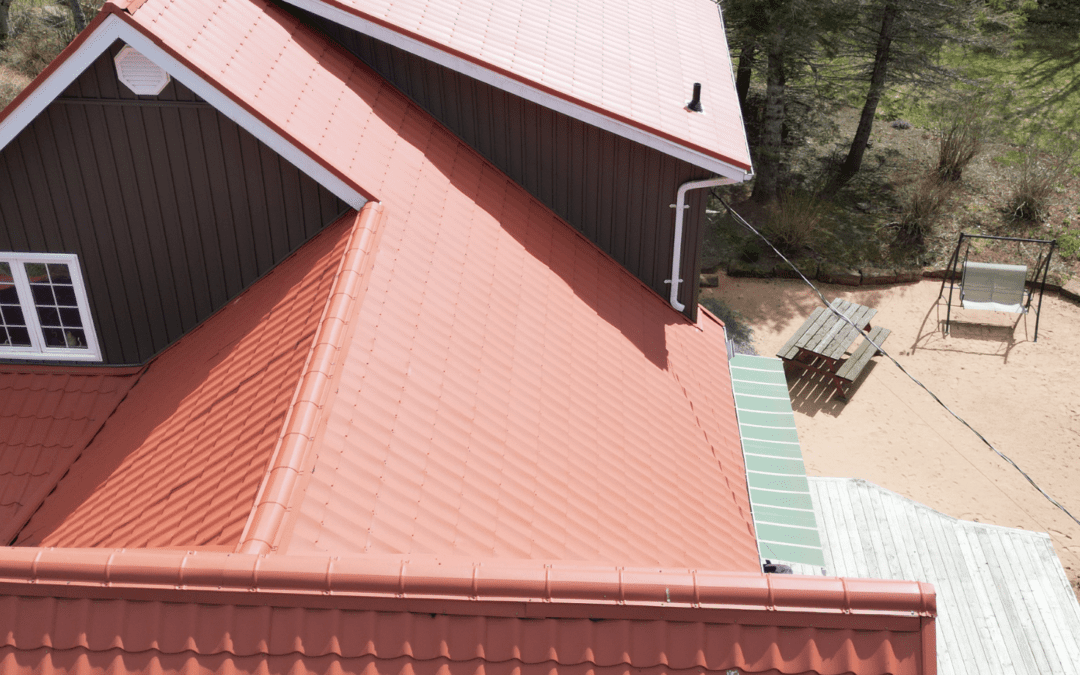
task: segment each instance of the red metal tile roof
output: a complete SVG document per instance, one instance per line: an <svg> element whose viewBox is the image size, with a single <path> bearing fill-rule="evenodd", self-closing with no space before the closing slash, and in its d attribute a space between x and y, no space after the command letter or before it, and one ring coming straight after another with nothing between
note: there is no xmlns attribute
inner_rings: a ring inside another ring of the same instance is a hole
<svg viewBox="0 0 1080 675"><path fill-rule="evenodd" d="M28 524L19 534L18 545L136 547L187 546L236 546L272 452L282 434L284 419L312 345L312 338L355 220L355 214L346 216L189 335L156 358Z"/></svg>
<svg viewBox="0 0 1080 675"><path fill-rule="evenodd" d="M893 675L933 673L934 596L930 586L916 582L848 580L733 573L692 573L609 567L465 565L437 561L406 564L388 558L312 558L212 553L17 549L0 560L0 673L15 673L46 660L48 673L76 666L143 673L211 668L228 675L269 668L269 672L330 672L475 674L480 672L517 673L723 673L730 667L753 673L889 673ZM111 599L99 600L103 581L108 580Z"/></svg>
<svg viewBox="0 0 1080 675"><path fill-rule="evenodd" d="M447 132L426 130L408 143L405 162L390 158L386 175L409 190L387 197L382 244L340 378L288 550L297 552L450 554L468 556L602 561L633 565L660 564L752 571L759 570L721 326L707 319L697 326L678 318L663 301Z"/></svg>
<svg viewBox="0 0 1080 675"><path fill-rule="evenodd" d="M285 0L342 22L340 10L421 45L409 51L433 47L470 65L457 68L472 76L477 65L515 81L749 171L750 159L734 86L724 27L714 0L475 0L448 2L423 0ZM695 81L703 85L704 115L685 110Z"/></svg>
<svg viewBox="0 0 1080 675"><path fill-rule="evenodd" d="M57 368L5 366L0 372L0 542L7 543L11 540L109 416L137 378L137 370L99 369L64 370Z"/></svg>
<svg viewBox="0 0 1080 675"><path fill-rule="evenodd" d="M28 530L70 545L185 546L235 542L254 503L241 548L279 548L271 555L25 548L0 549L0 673L110 670L141 673L212 668L227 675L250 669L442 673L669 672L933 673L933 590L913 583L776 577L711 569L757 569L720 329L705 316L696 327L361 64L299 26L291 16L257 0L147 0L133 17L115 5L108 8L335 171L383 202L381 226L359 219L318 239L157 360L83 456L100 444L99 462L77 463ZM336 550L405 551L406 555L304 557L281 552L329 544ZM188 396L228 410L219 423L190 424ZM171 510L152 500L179 494L191 508ZM350 519L372 523L374 546ZM134 516L135 525L118 531L116 522Z"/></svg>
<svg viewBox="0 0 1080 675"><path fill-rule="evenodd" d="M300 550L347 552L429 552L479 556L552 558L753 570L759 569L720 326L707 320L692 326L610 258L356 59L304 29L282 10L249 0L223 0L196 21L192 3L149 0L129 18L248 106L333 162L336 167L386 206L384 234L348 357L343 362L338 396L328 406L325 433L291 539ZM236 51L238 25L248 37Z"/></svg>

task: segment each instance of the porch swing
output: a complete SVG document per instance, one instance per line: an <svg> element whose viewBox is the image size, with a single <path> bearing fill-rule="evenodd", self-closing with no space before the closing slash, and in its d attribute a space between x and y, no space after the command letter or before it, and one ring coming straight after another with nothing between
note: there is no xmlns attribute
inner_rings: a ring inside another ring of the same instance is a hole
<svg viewBox="0 0 1080 675"><path fill-rule="evenodd" d="M960 233L957 243L939 293L939 301L943 295L945 283L950 285L947 308L945 333L949 334L957 264L962 266L959 288L960 305L965 309L1006 312L1016 314L1027 314L1031 307L1034 287L1038 283L1039 297L1035 310L1036 317L1033 342L1037 342L1040 311L1051 258L1057 241ZM976 262L968 260L972 239L982 239L1037 244L1045 248L1041 250L1028 284L1028 267L1024 265ZM959 261L962 247L964 251L963 262Z"/></svg>

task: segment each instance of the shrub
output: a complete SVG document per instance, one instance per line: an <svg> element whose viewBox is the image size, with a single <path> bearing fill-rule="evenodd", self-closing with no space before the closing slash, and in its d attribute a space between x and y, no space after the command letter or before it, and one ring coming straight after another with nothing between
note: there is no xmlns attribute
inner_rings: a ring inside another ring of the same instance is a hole
<svg viewBox="0 0 1080 675"><path fill-rule="evenodd" d="M761 246L754 240L748 240L744 241L739 250L739 259L748 263L756 263L761 257L762 253Z"/></svg>
<svg viewBox="0 0 1080 675"><path fill-rule="evenodd" d="M821 232L827 216L827 205L813 195L797 190L787 190L782 192L778 201L766 208L765 222L761 232L785 255L794 254L814 244Z"/></svg>
<svg viewBox="0 0 1080 675"><path fill-rule="evenodd" d="M1021 151L1021 157L1015 172L1011 174L1012 182L1008 205L1010 216L1014 221L1041 222L1048 216L1050 198L1054 191L1056 184L1063 178L1070 168L1071 150L1058 154L1041 153L1037 148L1029 145Z"/></svg>
<svg viewBox="0 0 1080 675"><path fill-rule="evenodd" d="M901 241L918 249L924 248L926 237L931 234L946 211L954 188L952 184L943 180L936 171L929 171L914 183L905 201L899 224Z"/></svg>
<svg viewBox="0 0 1080 675"><path fill-rule="evenodd" d="M985 125L982 111L978 106L969 102L965 105L959 104L938 131L938 144L939 154L937 172L941 181L956 182L961 179L963 170L977 156L981 149Z"/></svg>

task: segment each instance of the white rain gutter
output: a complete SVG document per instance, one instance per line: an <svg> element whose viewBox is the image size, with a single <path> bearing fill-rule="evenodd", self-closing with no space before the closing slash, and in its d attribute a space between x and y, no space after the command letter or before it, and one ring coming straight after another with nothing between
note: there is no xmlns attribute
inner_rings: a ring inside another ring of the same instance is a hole
<svg viewBox="0 0 1080 675"><path fill-rule="evenodd" d="M684 280L679 278L681 263L681 252L684 223L684 212L689 207L686 203L686 195L689 190L700 189L732 184L740 181L730 178L714 178L705 180L690 181L683 184L678 188L676 204L670 205L676 209L674 243L671 278L664 281L671 284L669 302L672 307L682 313L686 306L678 302L679 287Z"/></svg>

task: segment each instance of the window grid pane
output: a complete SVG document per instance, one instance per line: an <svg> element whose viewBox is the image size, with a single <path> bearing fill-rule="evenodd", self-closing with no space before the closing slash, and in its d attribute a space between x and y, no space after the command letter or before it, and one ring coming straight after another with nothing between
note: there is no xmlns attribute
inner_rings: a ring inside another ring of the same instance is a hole
<svg viewBox="0 0 1080 675"><path fill-rule="evenodd" d="M23 263L31 290L45 345L49 347L87 349L88 345L76 299L76 295L68 266L62 263Z"/></svg>
<svg viewBox="0 0 1080 675"><path fill-rule="evenodd" d="M13 280L10 264L5 262L0 262L0 346L19 347L27 347L31 346L30 334L19 302L18 293Z"/></svg>

